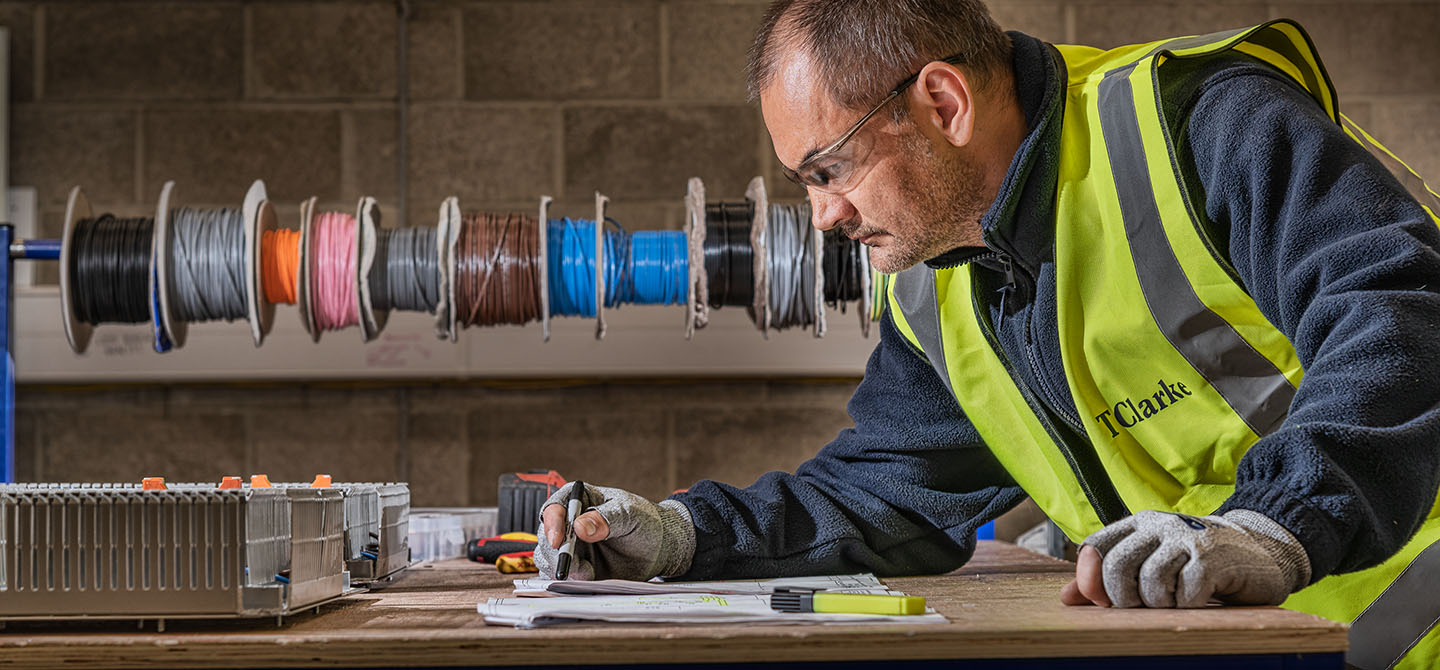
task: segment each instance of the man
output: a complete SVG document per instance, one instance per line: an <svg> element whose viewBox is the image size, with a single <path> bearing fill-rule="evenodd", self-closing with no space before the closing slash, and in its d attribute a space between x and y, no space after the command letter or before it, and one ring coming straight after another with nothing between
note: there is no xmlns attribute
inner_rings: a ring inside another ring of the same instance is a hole
<svg viewBox="0 0 1440 670"><path fill-rule="evenodd" d="M975 529L1029 495L1082 548L1076 578L1060 596L1071 605L1197 607L1209 603L1278 604L1352 623L1351 664L1384 668L1424 637L1403 662L1426 668L1436 661L1437 573L1440 569L1440 412L1434 334L1440 319L1440 204L1415 176L1399 171L1429 211L1366 148L1367 136L1340 117L1332 89L1304 33L1291 23L1109 51L1052 45L998 28L978 0L780 0L766 14L751 54L750 80L786 175L807 187L817 229L837 228L868 245L874 266L894 275L879 344L848 407L856 423L793 474L771 473L744 489L706 481L657 505L617 489L594 488L575 530L583 545L576 577L743 577L825 572L932 573L955 569L973 552ZM548 572L564 526L563 507L547 505L537 561Z"/></svg>

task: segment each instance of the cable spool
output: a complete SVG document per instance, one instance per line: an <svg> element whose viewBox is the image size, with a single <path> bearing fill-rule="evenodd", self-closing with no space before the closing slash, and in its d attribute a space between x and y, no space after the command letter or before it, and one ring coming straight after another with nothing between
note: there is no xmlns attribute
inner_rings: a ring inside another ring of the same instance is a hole
<svg viewBox="0 0 1440 670"><path fill-rule="evenodd" d="M709 307L716 310L725 307L750 307L754 302L755 278L753 259L754 248L750 240L750 230L753 217L753 204L748 202L720 202L705 204L705 226L704 267L709 280Z"/></svg>
<svg viewBox="0 0 1440 670"><path fill-rule="evenodd" d="M676 305L685 302L688 273L688 251L685 233L669 231L638 231L629 234L629 242L624 245L628 250L628 257L624 261L627 267L621 274L624 282L618 292L617 302L644 305Z"/></svg>
<svg viewBox="0 0 1440 670"><path fill-rule="evenodd" d="M621 274L627 266L618 260L628 256L629 237L622 231L606 231L605 225L595 223L607 221L608 196L595 192L595 220L541 218L542 232L543 264L544 308L547 316L577 316L596 319L595 339L603 339L607 328L604 312L605 308L618 306L625 279ZM541 216L547 218L551 199L542 197ZM548 320L546 334L548 340Z"/></svg>
<svg viewBox="0 0 1440 670"><path fill-rule="evenodd" d="M457 322L465 326L522 325L541 318L540 276L544 270L540 249L538 226L530 216L516 213L502 214L472 213L464 216L456 247L455 286L455 305Z"/></svg>
<svg viewBox="0 0 1440 670"><path fill-rule="evenodd" d="M376 228L375 260L368 274L373 307L377 312L392 310L434 314L440 299L439 289L441 275L437 229L433 227L409 227L393 229Z"/></svg>
<svg viewBox="0 0 1440 670"><path fill-rule="evenodd" d="M868 337L871 321L875 318L872 312L877 298L872 293L873 278L868 256L868 248L837 230L826 231L824 238L824 291L826 304L831 308L838 308L843 314L850 302L859 302L857 311L863 337Z"/></svg>
<svg viewBox="0 0 1440 670"><path fill-rule="evenodd" d="M818 326L818 318L823 308L815 298L817 287L817 265L821 260L816 252L819 248L815 243L816 231L810 224L810 209L808 204L792 205L771 204L768 231L769 327L782 330L798 327Z"/></svg>
<svg viewBox="0 0 1440 670"><path fill-rule="evenodd" d="M679 305L685 300L685 287L689 275L688 250L684 233L669 231L641 231L629 233L613 219L607 219L600 258L605 288L603 306L615 309L624 304L657 305ZM545 238L551 252L547 259L552 315L594 317L594 304L589 298L594 292L593 279L597 254L590 240L594 239L594 220L550 219Z"/></svg>
<svg viewBox="0 0 1440 670"><path fill-rule="evenodd" d="M687 194L687 233L690 249L691 287L694 297L689 306L690 317L687 321L687 338L708 323L709 310L730 306L744 306L752 321L764 335L769 319L767 233L769 210L763 179L757 176L748 184L745 202L704 203L704 183L697 178L691 180Z"/></svg>
<svg viewBox="0 0 1440 670"><path fill-rule="evenodd" d="M666 231L627 232L618 222L607 217L602 225L587 219L550 219L545 223L546 267L544 274L547 283L548 313L553 316L596 317L602 308L617 308L623 304L678 305L688 300L687 288L691 279L690 250L684 232ZM545 202L541 212L548 213L549 202Z"/></svg>
<svg viewBox="0 0 1440 670"><path fill-rule="evenodd" d="M343 329L359 324L358 271L357 246L358 225L355 216L338 212L316 212L316 197L302 203L301 252L299 304L302 320L313 341L318 342L323 331Z"/></svg>
<svg viewBox="0 0 1440 670"><path fill-rule="evenodd" d="M262 283L262 293L269 304L296 304L298 300L299 288L301 232L297 230L285 229L266 230L262 237L261 267Z"/></svg>
<svg viewBox="0 0 1440 670"><path fill-rule="evenodd" d="M549 220L546 234L550 255L546 263L549 275L550 303L553 316L575 316L593 319L598 313L597 305L616 308L620 301L620 291L625 281L623 276L625 265L621 259L628 254L628 238L613 220L607 222L611 229L607 230L592 220L563 218ZM600 301L596 301L597 275L603 280L604 291ZM595 241L598 235L600 239L599 254Z"/></svg>
<svg viewBox="0 0 1440 670"><path fill-rule="evenodd" d="M155 350L162 353L171 347L159 320L156 293L154 247L155 228L153 219L141 218L123 219L107 214L95 218L82 189L76 185L68 197L62 240L60 275L60 292L63 320L69 345L77 354L85 352L96 326L107 323L149 323L155 335Z"/></svg>
<svg viewBox="0 0 1440 670"><path fill-rule="evenodd" d="M247 317L247 294L244 276L244 254L243 213L237 209L226 208L203 210L181 207L172 209L169 231L172 256L168 277L173 314L186 322L232 321Z"/></svg>
<svg viewBox="0 0 1440 670"><path fill-rule="evenodd" d="M249 325L253 341L258 348L273 324L274 307L260 296L263 232L275 228L275 216L262 181L256 180L250 187L240 209L202 210L178 207L174 182L167 182L162 189L155 219L155 250L160 324L176 348L183 346L187 338L189 322L245 319Z"/></svg>
<svg viewBox="0 0 1440 670"><path fill-rule="evenodd" d="M830 308L839 309L843 314L849 302L861 300L864 288L862 259L864 255L863 246L837 230L833 229L824 233L824 286L825 302Z"/></svg>

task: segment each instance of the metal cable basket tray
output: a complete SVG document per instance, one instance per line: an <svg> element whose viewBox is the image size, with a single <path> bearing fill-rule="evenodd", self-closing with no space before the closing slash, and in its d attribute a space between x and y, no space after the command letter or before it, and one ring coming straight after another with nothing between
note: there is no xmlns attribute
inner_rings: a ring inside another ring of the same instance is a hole
<svg viewBox="0 0 1440 670"><path fill-rule="evenodd" d="M349 585L344 569L345 498L341 490L321 488L219 488L209 484L174 484L163 490L143 490L135 484L0 484L0 619L253 617L280 616L341 596Z"/></svg>

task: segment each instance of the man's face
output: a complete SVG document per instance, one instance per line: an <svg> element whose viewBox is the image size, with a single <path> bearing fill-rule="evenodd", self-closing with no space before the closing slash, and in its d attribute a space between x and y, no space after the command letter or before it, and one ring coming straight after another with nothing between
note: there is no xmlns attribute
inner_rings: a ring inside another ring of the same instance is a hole
<svg viewBox="0 0 1440 670"><path fill-rule="evenodd" d="M956 247L981 245L978 222L990 203L984 197L980 171L957 148L940 138L930 138L913 121L893 122L893 109L906 103L903 95L869 120L855 140L871 142L865 174L850 191L836 195L809 188L814 226L822 231L838 227L842 233L869 246L872 265L881 272L895 273ZM807 58L792 55L782 60L775 81L761 96L762 112L779 161L795 169L809 153L830 143L864 115L864 110L844 109L834 103L821 85Z"/></svg>

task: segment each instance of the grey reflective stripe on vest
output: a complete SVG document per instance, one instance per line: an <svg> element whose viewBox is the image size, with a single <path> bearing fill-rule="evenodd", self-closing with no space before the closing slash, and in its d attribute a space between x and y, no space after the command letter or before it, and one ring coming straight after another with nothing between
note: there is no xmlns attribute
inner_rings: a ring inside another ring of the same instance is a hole
<svg viewBox="0 0 1440 670"><path fill-rule="evenodd" d="M1232 38L1245 32L1248 28L1240 28L1203 35L1172 39L1156 46L1146 56L1152 56L1163 51L1174 51L1217 43Z"/></svg>
<svg viewBox="0 0 1440 670"><path fill-rule="evenodd" d="M922 263L902 272L895 276L892 290L903 315L932 366L953 396L954 392L946 365L940 329L939 310L934 273L932 269Z"/></svg>
<svg viewBox="0 0 1440 670"><path fill-rule="evenodd" d="M1318 100L1322 99L1322 86L1334 99L1334 90L1329 88L1329 83L1318 80L1314 69L1308 66L1306 61L1296 49L1295 45L1292 41L1275 29L1267 28L1256 32L1247 40L1274 51L1293 63L1300 73L1308 92ZM1330 110L1326 110L1327 116Z"/></svg>
<svg viewBox="0 0 1440 670"><path fill-rule="evenodd" d="M1363 670L1383 670L1394 665L1440 621L1440 542L1435 542L1421 552L1375 601L1351 623L1349 635L1350 646L1346 656L1346 662Z"/></svg>
<svg viewBox="0 0 1440 670"><path fill-rule="evenodd" d="M1219 393L1256 434L1263 437L1278 428L1287 415L1295 389L1278 369L1240 337L1231 325L1208 308L1193 291L1168 242L1153 191L1128 77L1137 64L1109 72L1099 86L1099 114L1130 249L1143 295L1157 325L1173 346Z"/></svg>
<svg viewBox="0 0 1440 670"><path fill-rule="evenodd" d="M1277 30L1267 26L1250 34L1246 40L1274 51L1296 64L1307 88L1314 95L1319 95L1321 83L1312 69L1304 65L1306 62L1296 50L1293 42ZM1173 39L1156 46L1147 53L1147 57L1168 51L1174 51L1226 42L1253 29L1249 28L1240 28L1203 35Z"/></svg>

